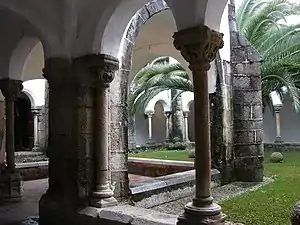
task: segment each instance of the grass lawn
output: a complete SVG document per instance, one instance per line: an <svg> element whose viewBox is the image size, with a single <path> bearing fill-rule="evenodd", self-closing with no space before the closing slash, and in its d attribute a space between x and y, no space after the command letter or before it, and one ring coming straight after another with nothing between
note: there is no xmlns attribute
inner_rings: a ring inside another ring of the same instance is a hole
<svg viewBox="0 0 300 225"><path fill-rule="evenodd" d="M269 157L270 153L266 153L265 158L265 175L273 177L275 180L274 182L261 188L256 191L250 192L229 200L221 202L220 205L222 206L223 212L230 216L230 220L237 222L245 223L247 225L290 225L289 216L290 216L291 208L297 200L300 200L300 152L284 152L284 163L275 164L270 162ZM164 150L158 151L138 153L136 154L130 154L130 156L136 157L162 159L188 161L192 161L188 157L188 151L168 151Z"/></svg>
<svg viewBox="0 0 300 225"><path fill-rule="evenodd" d="M290 225L289 216L290 216L291 208L297 200L300 200L300 152L288 152L283 153L285 162L278 164L271 163L269 160L269 153L266 153L265 164L265 173L267 176L271 176L275 179L274 183L267 185L257 190L220 203L224 213L230 216L230 220L244 223L247 225Z"/></svg>
<svg viewBox="0 0 300 225"><path fill-rule="evenodd" d="M187 161L193 161L193 159L188 158L188 154L189 154L188 150L163 150L165 149L159 150L158 148L158 150L146 152L134 153L129 154L129 157L149 158L155 159L170 160Z"/></svg>

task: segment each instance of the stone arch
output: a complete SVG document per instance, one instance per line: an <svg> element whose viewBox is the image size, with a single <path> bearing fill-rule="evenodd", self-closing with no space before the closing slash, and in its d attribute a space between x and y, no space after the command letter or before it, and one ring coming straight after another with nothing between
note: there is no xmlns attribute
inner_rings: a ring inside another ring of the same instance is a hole
<svg viewBox="0 0 300 225"><path fill-rule="evenodd" d="M24 34L32 37L36 37L43 45L44 50L46 57L51 57L52 54L61 54L56 52L60 51L62 49L61 46L57 33L55 29L52 25L48 23L45 19L41 17L37 19L38 15L33 13L33 9L31 10L29 5L27 10L23 8L23 7L19 9L20 5L11 3L12 4L5 4L5 5L0 3L0 11L6 11L22 20L27 26L27 32Z"/></svg>
<svg viewBox="0 0 300 225"><path fill-rule="evenodd" d="M153 112L155 111L155 105L158 103L160 103L162 106L165 112L171 110L171 107L170 102L167 102L168 99L166 99L162 98L164 94L165 93L161 93L161 96L157 96L159 98L155 98L156 96L150 101L148 105L145 110L145 113L150 111ZM168 91L163 91L166 92Z"/></svg>
<svg viewBox="0 0 300 225"><path fill-rule="evenodd" d="M33 95L32 91L25 87L24 86L22 91L28 98L30 100L31 106L32 107L36 105L35 103L34 94Z"/></svg>
<svg viewBox="0 0 300 225"><path fill-rule="evenodd" d="M102 53L109 54L117 57L118 55L120 45L122 45L122 41L123 37L124 37L130 41L134 41L136 38L139 30L147 20L157 13L168 8L165 2L161 0L147 1L139 1L133 0L129 2L127 1L122 1L115 9L105 28L103 27L103 23L100 22L98 26L95 34L92 49L93 47L93 52L98 52L100 48ZM129 32L131 27L134 29L135 34ZM104 29L103 35L98 35ZM118 24L117 30L115 25L115 24ZM137 30L134 28L139 27ZM111 37L114 37L113 41Z"/></svg>
<svg viewBox="0 0 300 225"><path fill-rule="evenodd" d="M33 37L25 36L20 40L15 49L14 49L10 59L9 66L9 77L13 79L20 80L21 80L23 73L24 68L28 57L34 47L38 44L39 40Z"/></svg>
<svg viewBox="0 0 300 225"><path fill-rule="evenodd" d="M147 4L138 11L130 22L125 33L124 34L122 44L122 56L120 60L120 69L111 85L110 92L111 103L110 110L111 121L110 126L111 137L110 146L111 156L110 160L111 170L111 180L117 182L115 188L115 196L121 200L128 197L128 186L127 163L127 151L136 147L135 138L134 117L128 117L127 101L129 76L131 67L131 60L133 53L133 46L140 30L147 20L157 13L169 9L162 0L156 0ZM120 161L125 162L120 164Z"/></svg>

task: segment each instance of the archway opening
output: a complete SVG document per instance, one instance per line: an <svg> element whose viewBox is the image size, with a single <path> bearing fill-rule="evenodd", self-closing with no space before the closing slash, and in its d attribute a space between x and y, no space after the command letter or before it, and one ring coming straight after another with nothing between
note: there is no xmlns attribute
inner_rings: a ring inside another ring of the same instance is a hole
<svg viewBox="0 0 300 225"><path fill-rule="evenodd" d="M31 104L30 100L27 96L26 94L22 93L19 98L15 101L15 143L16 151L31 151L33 147L34 137L33 115L31 111Z"/></svg>
<svg viewBox="0 0 300 225"><path fill-rule="evenodd" d="M156 143L164 143L166 140L166 126L164 112L164 108L161 102L159 101L155 104L154 111L155 113L153 117L153 141Z"/></svg>

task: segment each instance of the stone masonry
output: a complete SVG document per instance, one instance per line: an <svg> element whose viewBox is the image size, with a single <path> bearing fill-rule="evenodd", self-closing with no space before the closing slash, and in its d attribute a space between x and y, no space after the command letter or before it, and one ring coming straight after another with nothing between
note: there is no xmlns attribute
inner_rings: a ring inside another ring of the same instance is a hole
<svg viewBox="0 0 300 225"><path fill-rule="evenodd" d="M115 186L115 197L120 201L126 201L129 196L127 164L127 156L129 149L135 149L134 124L132 118L128 118L127 99L129 85L128 80L131 68L132 58L134 48L134 44L140 30L147 20L157 13L168 9L163 0L153 0L148 3L135 14L126 32L123 44L123 53L120 62L120 69L110 87L110 133L109 147L111 154L110 159L111 179Z"/></svg>
<svg viewBox="0 0 300 225"><path fill-rule="evenodd" d="M260 64L261 58L259 54L244 37L237 32L235 17L235 9L234 4L229 4L229 21L230 31L231 53L231 71L233 82L233 104L234 144L234 152L233 156L234 160L234 172L236 180L241 181L262 181L263 177L263 124L261 82L260 73Z"/></svg>
<svg viewBox="0 0 300 225"><path fill-rule="evenodd" d="M219 55L218 54L215 61L216 63L216 71L217 75L216 82L216 92L212 98L211 123L211 136L212 162L215 167L221 171L221 179L223 184L228 183L232 180L232 168L233 140L233 129L232 106L232 80L230 70L230 63L223 60L223 64ZM224 69L222 69L222 63Z"/></svg>

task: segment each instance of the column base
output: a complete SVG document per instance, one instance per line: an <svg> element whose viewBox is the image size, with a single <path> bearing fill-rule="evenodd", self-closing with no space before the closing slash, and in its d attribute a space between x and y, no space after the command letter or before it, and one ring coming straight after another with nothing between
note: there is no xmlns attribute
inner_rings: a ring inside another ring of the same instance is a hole
<svg viewBox="0 0 300 225"><path fill-rule="evenodd" d="M221 212L221 208L218 204L213 203L209 205L200 207L196 206L195 207L191 201L190 203L189 203L185 206L183 215L178 217L178 220L177 225L219 225L224 223L227 217L226 215Z"/></svg>
<svg viewBox="0 0 300 225"><path fill-rule="evenodd" d="M32 149L33 152L39 152L40 150L39 146L34 146Z"/></svg>
<svg viewBox="0 0 300 225"><path fill-rule="evenodd" d="M281 136L277 136L275 140L275 143L283 143L283 140Z"/></svg>
<svg viewBox="0 0 300 225"><path fill-rule="evenodd" d="M154 145L155 143L152 139L148 139L148 142L147 140L146 145Z"/></svg>
<svg viewBox="0 0 300 225"><path fill-rule="evenodd" d="M117 205L117 200L113 197L108 197L110 198L95 199L91 199L90 201L90 205L97 208L105 208L115 206Z"/></svg>
<svg viewBox="0 0 300 225"><path fill-rule="evenodd" d="M0 197L1 197L4 202L19 202L22 200L23 192L23 183L21 175L19 171L17 170L10 171L6 169L5 169L1 175L0 182L1 186L0 188L2 193Z"/></svg>

